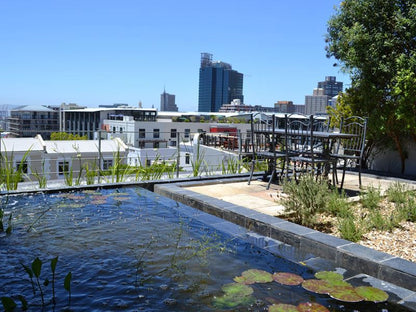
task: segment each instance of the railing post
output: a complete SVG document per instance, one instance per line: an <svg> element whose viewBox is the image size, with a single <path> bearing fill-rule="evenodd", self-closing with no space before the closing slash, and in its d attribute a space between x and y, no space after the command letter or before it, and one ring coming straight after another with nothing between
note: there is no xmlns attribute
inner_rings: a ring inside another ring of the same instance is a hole
<svg viewBox="0 0 416 312"><path fill-rule="evenodd" d="M176 134L177 136L177 157L176 174L177 178L179 178L180 168L180 134L178 130Z"/></svg>
<svg viewBox="0 0 416 312"><path fill-rule="evenodd" d="M98 147L99 151L99 157L98 180L98 184L102 183L101 182L101 176L102 164L102 160L101 143L101 130L98 130L98 134L99 138L98 137L99 142L97 143L99 143Z"/></svg>
<svg viewBox="0 0 416 312"><path fill-rule="evenodd" d="M238 141L238 171L239 173L241 169L242 155L242 140L241 129L238 129L237 135Z"/></svg>

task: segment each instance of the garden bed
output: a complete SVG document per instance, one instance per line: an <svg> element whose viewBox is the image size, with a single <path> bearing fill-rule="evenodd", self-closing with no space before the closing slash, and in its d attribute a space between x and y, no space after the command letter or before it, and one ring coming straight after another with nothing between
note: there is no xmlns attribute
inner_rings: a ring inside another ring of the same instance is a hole
<svg viewBox="0 0 416 312"><path fill-rule="evenodd" d="M345 194L339 194L333 190L328 190L327 185L315 181L309 178L305 178L297 184L293 182L286 182L276 201L286 207L289 212L277 217L307 226L316 230L352 241L367 247L381 251L416 263L416 192L407 188L404 184L392 183L382 196L380 189L369 187L352 200Z"/></svg>

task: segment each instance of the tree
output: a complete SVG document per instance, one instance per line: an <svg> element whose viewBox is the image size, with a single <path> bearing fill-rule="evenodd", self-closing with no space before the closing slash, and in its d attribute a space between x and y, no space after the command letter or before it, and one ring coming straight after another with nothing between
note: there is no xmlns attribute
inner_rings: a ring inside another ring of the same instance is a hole
<svg viewBox="0 0 416 312"><path fill-rule="evenodd" d="M351 80L351 87L346 90L346 95L343 102L350 107L353 114L369 117L368 136L370 144L386 148L391 147L396 149L401 157L402 173L405 169L406 152L403 143L410 138L416 141L416 4L414 0L344 0L328 22L327 45L326 49L328 57L333 57L338 60L343 71L350 74Z"/></svg>
<svg viewBox="0 0 416 312"><path fill-rule="evenodd" d="M51 140L88 140L88 136L87 135L83 136L81 136L77 134L72 134L64 132L54 132L52 133L51 134Z"/></svg>

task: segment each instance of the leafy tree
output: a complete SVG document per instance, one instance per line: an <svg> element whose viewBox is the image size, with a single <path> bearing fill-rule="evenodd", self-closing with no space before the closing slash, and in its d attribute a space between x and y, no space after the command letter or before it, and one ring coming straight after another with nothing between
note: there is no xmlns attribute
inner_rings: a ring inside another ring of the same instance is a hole
<svg viewBox="0 0 416 312"><path fill-rule="evenodd" d="M77 134L74 135L74 134L62 132L55 132L51 133L51 140L88 140L88 136L87 135L83 136L81 136Z"/></svg>
<svg viewBox="0 0 416 312"><path fill-rule="evenodd" d="M405 169L406 150L403 143L410 138L416 141L416 2L412 0L344 0L328 22L327 45L326 49L328 57L333 57L338 60L343 71L351 75L351 87L346 90L346 94L341 105L348 105L351 109L351 113L369 117L368 132L369 142L378 146L395 148L401 156L402 173Z"/></svg>

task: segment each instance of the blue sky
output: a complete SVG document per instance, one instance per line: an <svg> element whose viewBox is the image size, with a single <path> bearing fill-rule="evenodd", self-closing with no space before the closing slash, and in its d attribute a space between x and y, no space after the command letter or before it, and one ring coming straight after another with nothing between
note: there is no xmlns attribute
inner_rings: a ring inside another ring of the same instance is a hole
<svg viewBox="0 0 416 312"><path fill-rule="evenodd" d="M234 69L244 74L245 104L271 106L278 100L291 100L297 104L304 104L305 95L311 95L318 82L331 75L344 82L344 88L350 79L333 66L335 59L326 59L324 47L327 22L342 0L298 0L292 1L270 0L153 0L149 1L135 0L101 1L91 0L1 0L0 5L0 69L0 104L23 105L58 105L63 102L95 107L101 104L126 103L136 107L141 100L144 107L160 107L160 94L164 91L176 95L176 102L180 111L197 111L200 53L204 52L213 53L213 59L230 63Z"/></svg>

